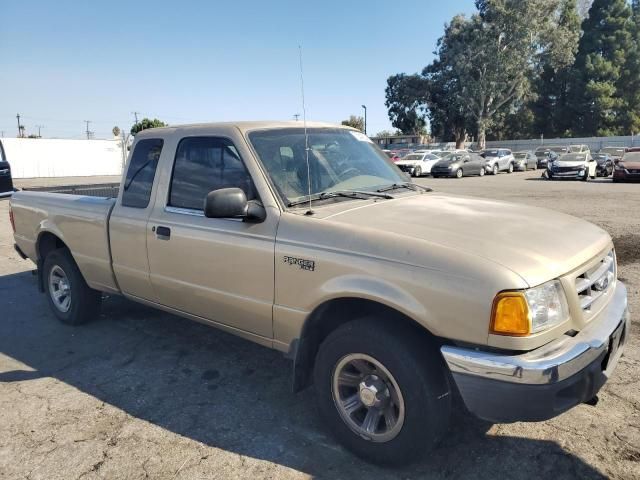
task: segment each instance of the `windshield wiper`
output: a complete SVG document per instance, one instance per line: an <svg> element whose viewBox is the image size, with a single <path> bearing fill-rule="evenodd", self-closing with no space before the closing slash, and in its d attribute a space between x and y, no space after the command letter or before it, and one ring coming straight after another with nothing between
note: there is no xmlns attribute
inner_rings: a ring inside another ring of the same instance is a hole
<svg viewBox="0 0 640 480"><path fill-rule="evenodd" d="M419 191L430 192L433 190L428 187L424 187L413 183L407 182L402 183L395 183L381 188L375 191L380 192L384 192L404 188L415 191Z"/></svg>
<svg viewBox="0 0 640 480"><path fill-rule="evenodd" d="M300 205L315 201L339 197L358 199L365 199L369 197L373 197L389 199L394 199L392 195L375 192L352 190L341 190L339 191L328 191L310 195L308 195L299 199L288 203L288 207Z"/></svg>

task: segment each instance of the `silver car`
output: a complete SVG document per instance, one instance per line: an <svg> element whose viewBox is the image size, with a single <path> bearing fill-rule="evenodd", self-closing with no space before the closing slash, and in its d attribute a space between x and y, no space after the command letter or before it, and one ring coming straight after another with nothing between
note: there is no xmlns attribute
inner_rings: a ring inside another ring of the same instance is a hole
<svg viewBox="0 0 640 480"><path fill-rule="evenodd" d="M486 173L490 173L496 175L501 171L505 171L511 174L514 170L514 157L510 149L497 148L495 149L485 149L480 155L486 159L485 170L486 168Z"/></svg>

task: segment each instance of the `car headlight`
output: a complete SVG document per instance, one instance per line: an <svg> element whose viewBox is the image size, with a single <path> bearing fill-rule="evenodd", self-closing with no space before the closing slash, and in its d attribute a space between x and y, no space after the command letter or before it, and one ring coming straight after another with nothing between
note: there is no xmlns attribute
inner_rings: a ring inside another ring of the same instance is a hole
<svg viewBox="0 0 640 480"><path fill-rule="evenodd" d="M490 328L491 333L500 335L519 336L525 336L545 330L564 322L569 318L569 310L565 294L559 281L553 280L542 285L522 291L509 291L499 293L494 300Z"/></svg>
<svg viewBox="0 0 640 480"><path fill-rule="evenodd" d="M614 167L614 169L620 171L624 171L625 169L625 167L624 166L619 164L615 164Z"/></svg>

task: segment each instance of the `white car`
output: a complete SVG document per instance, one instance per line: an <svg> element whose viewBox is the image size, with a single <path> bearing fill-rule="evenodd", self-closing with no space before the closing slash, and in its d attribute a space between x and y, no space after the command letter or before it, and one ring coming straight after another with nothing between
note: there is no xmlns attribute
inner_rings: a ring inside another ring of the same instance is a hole
<svg viewBox="0 0 640 480"><path fill-rule="evenodd" d="M514 170L514 166L515 160L511 150L502 148L496 148L494 149L486 149L480 155L486 159L485 169L487 173L497 175L499 171L506 171L511 174Z"/></svg>
<svg viewBox="0 0 640 480"><path fill-rule="evenodd" d="M546 174L549 179L565 178L576 179L586 181L596 178L597 163L587 151L583 153L568 153L559 157L548 165Z"/></svg>
<svg viewBox="0 0 640 480"><path fill-rule="evenodd" d="M432 166L440 160L440 157L431 153L417 153L415 152L407 155L399 161L395 163L401 170L415 177L419 177L430 173Z"/></svg>

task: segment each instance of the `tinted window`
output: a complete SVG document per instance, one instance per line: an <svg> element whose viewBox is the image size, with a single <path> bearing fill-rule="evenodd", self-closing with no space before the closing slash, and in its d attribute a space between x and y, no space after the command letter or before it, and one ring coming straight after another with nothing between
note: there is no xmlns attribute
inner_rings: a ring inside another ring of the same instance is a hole
<svg viewBox="0 0 640 480"><path fill-rule="evenodd" d="M203 210L205 197L210 191L230 187L237 187L243 190L249 200L256 198L250 177L235 148L229 141L223 139L211 137L189 137L182 139L177 149L171 185L169 204L174 207ZM287 152L280 152L286 155Z"/></svg>
<svg viewBox="0 0 640 480"><path fill-rule="evenodd" d="M146 208L149 202L155 174L163 143L163 139L144 139L136 143L127 172L122 199L122 205L137 208Z"/></svg>

